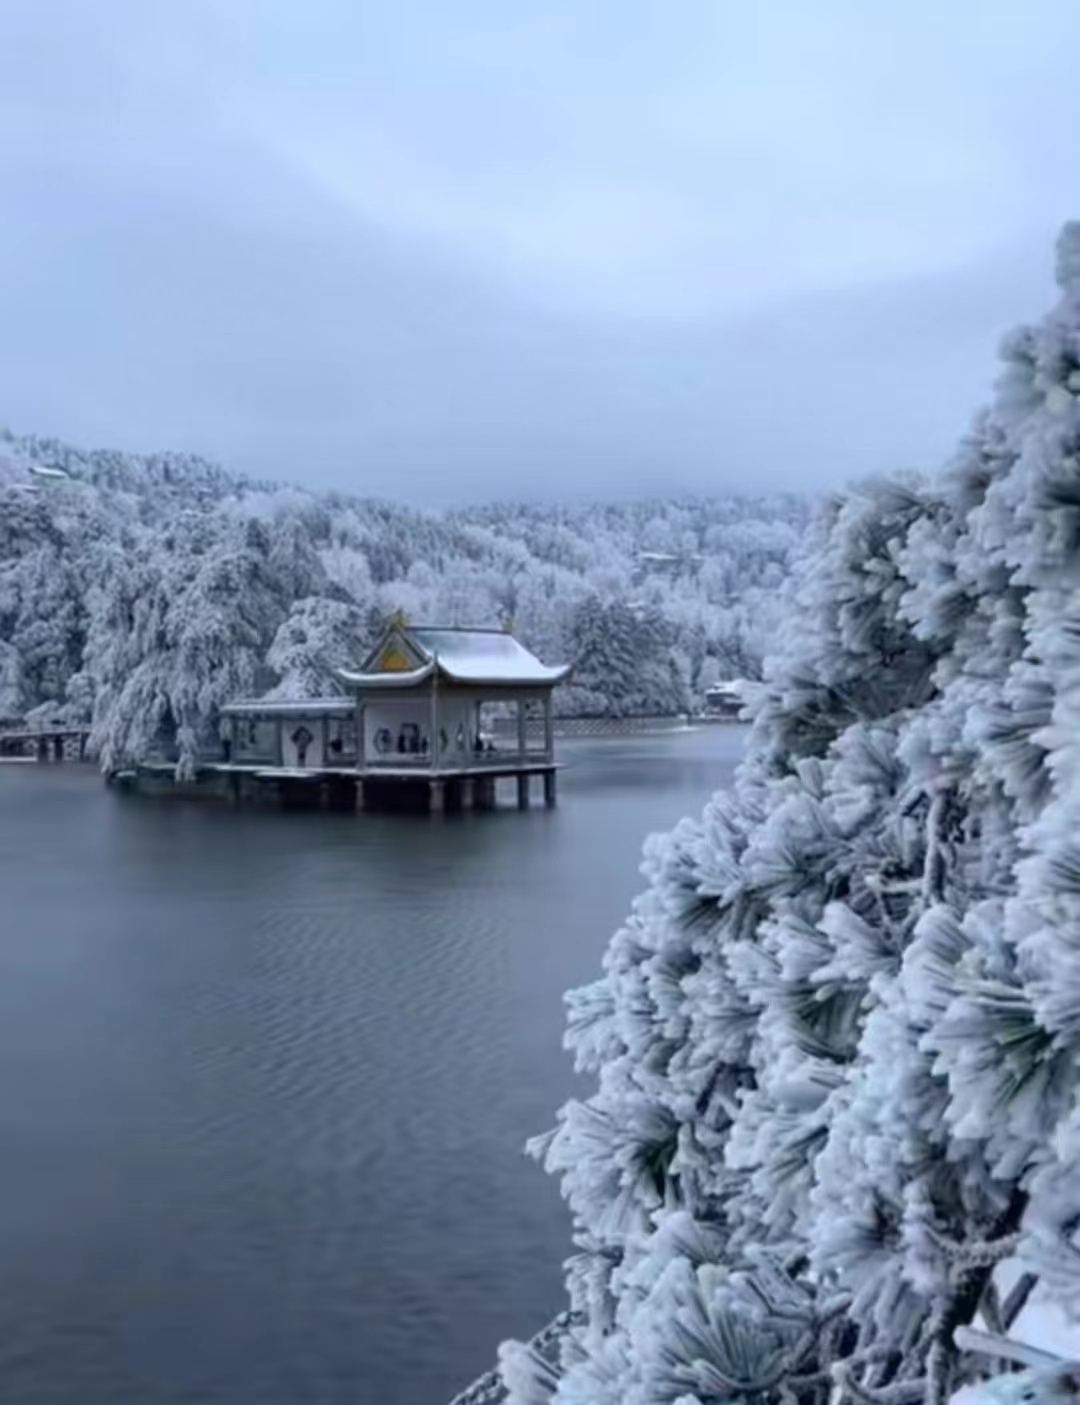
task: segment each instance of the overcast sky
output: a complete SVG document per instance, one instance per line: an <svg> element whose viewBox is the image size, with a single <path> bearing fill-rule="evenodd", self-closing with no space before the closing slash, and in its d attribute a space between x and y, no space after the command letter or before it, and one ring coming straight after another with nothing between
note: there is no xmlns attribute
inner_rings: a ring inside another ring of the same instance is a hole
<svg viewBox="0 0 1080 1405"><path fill-rule="evenodd" d="M96 445L198 450L240 469L415 500L825 486L889 467L930 466L943 457L986 392L999 333L1049 302L1055 227L1080 211L1080 9L1075 0L652 0L4 0L0 7L0 423Z"/></svg>

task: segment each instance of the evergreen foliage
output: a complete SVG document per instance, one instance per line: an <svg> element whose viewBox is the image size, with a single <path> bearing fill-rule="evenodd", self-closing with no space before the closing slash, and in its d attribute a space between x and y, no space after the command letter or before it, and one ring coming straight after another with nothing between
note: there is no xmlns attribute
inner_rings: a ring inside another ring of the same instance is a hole
<svg viewBox="0 0 1080 1405"><path fill-rule="evenodd" d="M1080 654L1080 226L1066 227L1059 245L1060 302L1044 321L1007 339L996 396L939 480L870 483L832 503L788 597L788 616L755 701L752 740L732 788L645 850L646 891L610 944L600 981L569 996L568 1044L596 1091L567 1105L531 1150L561 1182L574 1217L576 1251L566 1266L572 1319L554 1364L510 1343L500 1353L511 1405L709 1405L774 1401L789 1405L941 1405L957 1387L994 1368L958 1350L955 1329L974 1322L1007 1332L1035 1282L1080 1316Z"/></svg>
<svg viewBox="0 0 1080 1405"><path fill-rule="evenodd" d="M599 716L669 715L688 710L690 703L689 681L680 671L676 651L676 630L658 608L635 608L618 599L605 602L594 594L580 603L570 620L569 655L574 661L574 681L563 691L562 712Z"/></svg>

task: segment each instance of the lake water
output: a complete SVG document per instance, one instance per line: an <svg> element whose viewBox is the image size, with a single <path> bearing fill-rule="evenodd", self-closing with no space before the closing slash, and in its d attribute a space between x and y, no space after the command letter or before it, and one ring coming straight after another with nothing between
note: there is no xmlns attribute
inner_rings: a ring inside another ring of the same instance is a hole
<svg viewBox="0 0 1080 1405"><path fill-rule="evenodd" d="M116 794L81 767L0 766L0 1399L35 1405L440 1405L492 1363L499 1340L537 1331L563 1304L560 1263L569 1250L568 1220L554 1183L521 1153L526 1136L546 1128L576 1083L562 1046L562 991L597 976L604 946L642 884L637 869L644 835L696 810L729 777L744 731L718 727L665 736L564 745L559 809L429 819L238 811Z"/></svg>

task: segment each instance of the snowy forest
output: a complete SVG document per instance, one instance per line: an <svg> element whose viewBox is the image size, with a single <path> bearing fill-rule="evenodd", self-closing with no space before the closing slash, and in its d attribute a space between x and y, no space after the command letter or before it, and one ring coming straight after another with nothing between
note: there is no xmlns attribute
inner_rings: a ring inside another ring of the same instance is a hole
<svg viewBox="0 0 1080 1405"><path fill-rule="evenodd" d="M1080 485L1080 224L1065 229L1058 250L1059 305L1041 322L1006 339L995 397L939 477L875 482L835 500L786 593L785 620L756 692L752 735L734 787L645 849L646 891L609 947L600 980L569 995L568 1045L596 1090L567 1106L531 1150L561 1182L575 1221L575 1251L567 1264L568 1312L550 1337L501 1348L501 1374L512 1405L706 1405L773 1401L791 1405L937 1405L1017 1356L1030 1368L986 1387L985 1399L1047 1402L1076 1398L1080 1376L1004 1343L1080 1317Z"/></svg>
<svg viewBox="0 0 1080 1405"><path fill-rule="evenodd" d="M91 747L107 766L142 753L163 737L189 758L213 735L219 706L237 696L311 697L335 692L334 667L357 663L392 611L402 609L413 622L511 626L545 661L575 663L574 678L557 699L564 716L671 715L694 707L709 684L729 677L757 677L780 586L801 540L810 509L799 497L701 499L567 508L505 505L434 513L386 502L244 480L193 456L83 452L53 440L0 436L0 716L92 724Z"/></svg>

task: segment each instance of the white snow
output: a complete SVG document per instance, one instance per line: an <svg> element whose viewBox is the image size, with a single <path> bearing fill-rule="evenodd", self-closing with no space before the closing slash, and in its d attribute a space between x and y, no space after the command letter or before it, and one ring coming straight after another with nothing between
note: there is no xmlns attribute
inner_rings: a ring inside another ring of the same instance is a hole
<svg viewBox="0 0 1080 1405"><path fill-rule="evenodd" d="M345 686L365 689L374 688L390 689L414 687L430 678L435 668L433 661L417 669L381 672L367 672L337 669L337 676Z"/></svg>
<svg viewBox="0 0 1080 1405"><path fill-rule="evenodd" d="M325 698L265 698L235 700L223 706L220 713L224 716L316 716L323 715L345 717L353 716L355 704L351 699L336 696Z"/></svg>
<svg viewBox="0 0 1080 1405"><path fill-rule="evenodd" d="M1046 1292L1037 1289L1010 1332L1010 1336L1026 1344L1051 1353L1067 1361L1080 1361L1080 1322L1068 1317L1060 1304L1053 1301Z"/></svg>
<svg viewBox="0 0 1080 1405"><path fill-rule="evenodd" d="M419 627L407 627L405 637L427 661L422 666L409 670L367 672L339 669L336 674L345 685L361 688L408 688L426 681L437 667L440 675L454 682L499 685L522 684L552 685L562 681L570 671L569 666L547 667L506 631Z"/></svg>
<svg viewBox="0 0 1080 1405"><path fill-rule="evenodd" d="M547 684L561 681L570 671L569 666L545 666L512 635L504 631L417 627L409 629L409 636L416 640L430 658L437 661L440 672L457 682L494 682Z"/></svg>

